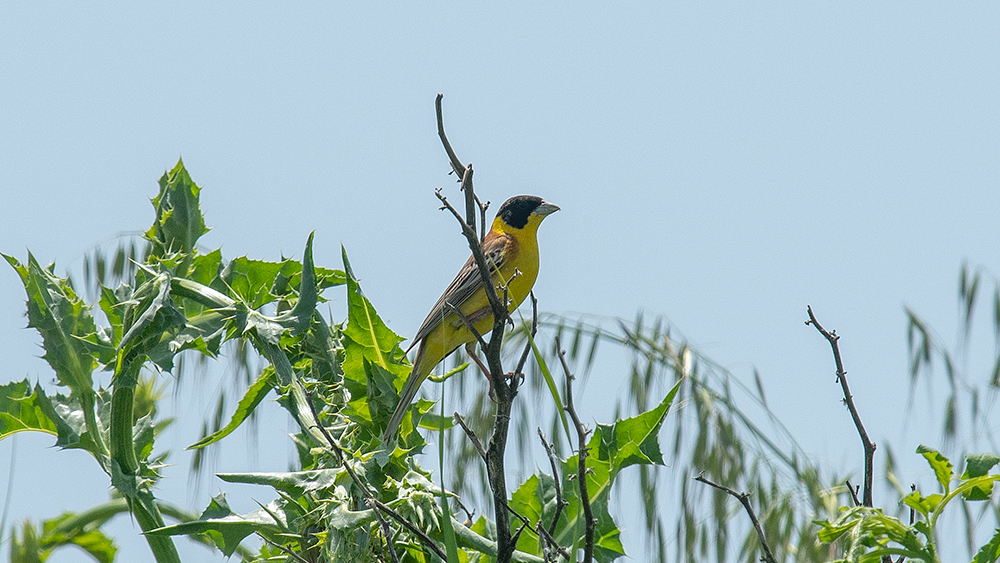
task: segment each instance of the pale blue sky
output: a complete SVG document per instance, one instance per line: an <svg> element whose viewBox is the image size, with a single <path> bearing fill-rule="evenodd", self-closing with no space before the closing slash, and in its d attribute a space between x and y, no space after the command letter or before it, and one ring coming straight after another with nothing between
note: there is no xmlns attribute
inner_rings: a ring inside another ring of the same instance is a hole
<svg viewBox="0 0 1000 563"><path fill-rule="evenodd" d="M225 257L299 255L309 232L316 230L316 263L337 268L342 243L376 308L399 333L412 334L468 253L453 221L437 209L433 188L454 186L434 128L433 95L444 92L447 129L460 157L475 165L477 192L496 203L518 193L535 193L563 207L540 231L543 265L535 291L544 310L622 316L663 314L701 350L746 380L759 368L772 404L807 449L837 469L860 471L858 441L839 402L827 344L801 322L810 303L827 327L839 330L855 396L875 441L893 441L904 458L918 443L939 440L934 421L921 434L891 395L907 385L904 303L926 315L950 342L955 328L957 274L963 259L998 272L1000 229L1000 7L992 3L865 2L675 3L432 3L383 4L283 3L278 6L225 2L87 6L65 3L0 4L0 251L78 269L91 245L149 225L157 178L181 156L203 191L202 206L212 230L202 241L206 247L222 246ZM107 483L84 454L51 451L48 438L21 435L11 518L46 518L104 500ZM0 272L0 348L6 361L0 380L52 378L23 319L23 292L13 271ZM601 419L602 398L625 391L624 373L593 373L582 400ZM252 461L237 447L219 470L272 469L273 455ZM215 483L193 500L170 488L167 497L194 510L224 485ZM125 553L146 557L126 521L115 528ZM0 483L6 479L10 440L0 443ZM188 459L174 451L181 482ZM64 475L86 465L90 473L75 480ZM905 481L921 479L919 463ZM52 497L33 497L40 486Z"/></svg>

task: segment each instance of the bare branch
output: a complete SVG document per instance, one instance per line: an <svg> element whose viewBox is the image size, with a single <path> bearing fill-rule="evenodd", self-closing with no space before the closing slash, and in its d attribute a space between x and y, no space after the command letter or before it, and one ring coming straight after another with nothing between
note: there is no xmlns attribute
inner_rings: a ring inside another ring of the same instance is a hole
<svg viewBox="0 0 1000 563"><path fill-rule="evenodd" d="M694 479L727 493L736 498L742 503L750 518L756 531L764 552L764 560L768 563L777 563L777 562L766 541L763 531L751 505L749 498L749 494L745 492L739 493L728 487L714 483L703 476L703 473L694 478Z"/></svg>
<svg viewBox="0 0 1000 563"><path fill-rule="evenodd" d="M476 227L477 216L476 212L478 199L472 186L473 174L472 164L471 163L463 170L461 185L461 191L465 192L466 216L466 221L475 233Z"/></svg>
<svg viewBox="0 0 1000 563"><path fill-rule="evenodd" d="M562 512L569 502L563 499L559 475L558 473L556 457L551 445L547 441L544 436L540 427L537 429L538 435L547 454L553 473L554 482L556 491L556 510L551 523L548 529L550 535L555 533L555 529Z"/></svg>
<svg viewBox="0 0 1000 563"><path fill-rule="evenodd" d="M477 436L466 423L461 415L457 411L453 415L453 419L462 427L477 451L485 463L486 460L486 452Z"/></svg>
<svg viewBox="0 0 1000 563"><path fill-rule="evenodd" d="M489 199L484 205L479 199L476 195L476 201L480 211L481 226L480 231L480 238L481 242L484 242L487 231L486 213L490 203Z"/></svg>
<svg viewBox="0 0 1000 563"><path fill-rule="evenodd" d="M580 490L582 507L584 511L585 523L584 554L583 563L592 563L593 557L596 520L593 515L586 479L587 470L586 463L589 453L586 443L589 432L579 418L574 405L572 386L573 376L565 359L565 354L557 335L556 344L559 358L566 377L566 409L570 415L576 429L578 438L578 464L576 476Z"/></svg>
<svg viewBox="0 0 1000 563"><path fill-rule="evenodd" d="M484 289L492 310L502 312L502 316L506 316L506 307L502 305L491 277L489 268L475 232L441 192L438 188L435 193L442 203L443 208L449 210L460 224L468 242L481 276L484 282Z"/></svg>
<svg viewBox="0 0 1000 563"><path fill-rule="evenodd" d="M861 506L861 503L857 496L857 492L858 488L854 487L851 483L850 480L846 480L845 483L855 506Z"/></svg>
<svg viewBox="0 0 1000 563"><path fill-rule="evenodd" d="M457 315L461 321L474 336L484 351L488 345L482 336L469 319L463 314L459 308L450 302L446 302L446 307Z"/></svg>
<svg viewBox="0 0 1000 563"><path fill-rule="evenodd" d="M257 532L257 536L261 538L266 543L276 548L298 562L303 563L309 563L309 561L305 559L287 547L271 540L259 532Z"/></svg>
<svg viewBox="0 0 1000 563"><path fill-rule="evenodd" d="M439 93L436 97L435 103L437 120L438 133L450 161L450 163L455 174L462 175L466 167L457 156L452 148L450 143L444 131L442 103L443 95Z"/></svg>
<svg viewBox="0 0 1000 563"><path fill-rule="evenodd" d="M545 543L552 546L561 555L567 559L571 558L569 551L565 548L558 545L553 537L544 527L540 520L536 529L530 526L530 522L526 517L519 513L507 504L507 511L517 519L523 523L517 534L519 535L525 529L531 530Z"/></svg>
<svg viewBox="0 0 1000 563"><path fill-rule="evenodd" d="M837 379L841 385L844 398L863 444L865 459L865 465L863 499L863 506L873 507L872 491L873 483L873 464L876 444L871 441L863 424L850 392L838 344L839 336L835 331L827 331L817 320L810 306L806 308L810 319L806 321L807 325L812 325L827 339L831 346L836 366Z"/></svg>
<svg viewBox="0 0 1000 563"><path fill-rule="evenodd" d="M475 230L475 195L472 183L472 167L463 165L452 149L444 133L440 94L436 100L439 135L455 172L462 175L462 188L465 193L468 219L464 219L437 189L436 194L445 209L449 210L459 222L474 257L493 316L493 327L489 343L484 349L492 383L496 396L496 410L493 430L486 453L487 474L493 498L497 538L497 563L509 563L515 548L510 528L510 520L506 515L508 510L504 455L508 435L511 409L519 381L515 376L508 384L504 384L504 374L500 355L505 325L509 318L505 287L503 302L498 295L496 284L492 279L491 270L483 253L482 244ZM480 213L485 213L484 208L480 205Z"/></svg>

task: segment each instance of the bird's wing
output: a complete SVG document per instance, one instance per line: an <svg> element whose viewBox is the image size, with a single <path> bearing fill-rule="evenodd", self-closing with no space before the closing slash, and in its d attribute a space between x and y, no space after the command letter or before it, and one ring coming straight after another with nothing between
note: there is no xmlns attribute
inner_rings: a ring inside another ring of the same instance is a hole
<svg viewBox="0 0 1000 563"><path fill-rule="evenodd" d="M447 302L458 308L470 297L483 288L483 281L473 256L471 256L436 303L416 334L407 350L411 349L425 337L452 312ZM503 235L495 237L488 237L483 246L484 256L492 275L501 268L508 258L506 250L510 242L507 235Z"/></svg>

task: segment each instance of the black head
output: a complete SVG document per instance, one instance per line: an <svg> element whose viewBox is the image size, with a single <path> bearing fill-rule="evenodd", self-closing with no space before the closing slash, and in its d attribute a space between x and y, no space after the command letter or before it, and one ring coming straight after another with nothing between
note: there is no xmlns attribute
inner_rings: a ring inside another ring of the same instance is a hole
<svg viewBox="0 0 1000 563"><path fill-rule="evenodd" d="M496 216L502 219L507 224L518 229L522 228L527 224L529 216L544 203L541 197L525 195L519 195L508 199L500 208Z"/></svg>

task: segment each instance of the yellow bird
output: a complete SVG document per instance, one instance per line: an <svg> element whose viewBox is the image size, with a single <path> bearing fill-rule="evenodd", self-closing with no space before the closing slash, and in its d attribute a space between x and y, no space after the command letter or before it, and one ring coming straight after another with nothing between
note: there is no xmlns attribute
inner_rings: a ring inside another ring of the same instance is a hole
<svg viewBox="0 0 1000 563"><path fill-rule="evenodd" d="M388 424L383 437L388 444L394 442L399 427L419 387L438 363L460 346L475 341L475 336L451 307L456 307L481 335L487 335L492 328L494 321L481 276L474 259L470 257L458 274L436 303L416 334L407 352L419 343L412 371L404 386L398 403ZM535 196L520 195L508 199L500 208L490 230L483 243L483 252L495 286L506 286L510 312L514 311L528 295L537 277L539 262L537 239L537 229L544 218L560 208ZM503 299L502 290L498 289L498 296Z"/></svg>

